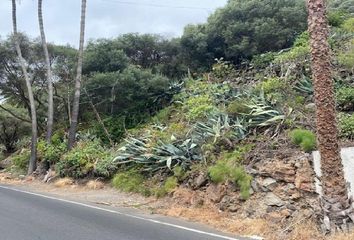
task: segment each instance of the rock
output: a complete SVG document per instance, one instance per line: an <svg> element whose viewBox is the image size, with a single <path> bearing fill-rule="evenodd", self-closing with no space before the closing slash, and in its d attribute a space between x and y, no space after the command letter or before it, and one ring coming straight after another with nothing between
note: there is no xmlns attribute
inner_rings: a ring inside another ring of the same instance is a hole
<svg viewBox="0 0 354 240"><path fill-rule="evenodd" d="M1 161L0 162L0 169L4 169L8 168L12 165L12 161L11 157L9 157Z"/></svg>
<svg viewBox="0 0 354 240"><path fill-rule="evenodd" d="M226 190L225 186L224 186L220 184L211 184L207 187L206 191L206 195L207 199L208 199L215 203L219 203L226 194Z"/></svg>
<svg viewBox="0 0 354 240"><path fill-rule="evenodd" d="M291 204L288 204L286 205L287 209L288 209L292 211L296 211L297 209L295 205Z"/></svg>
<svg viewBox="0 0 354 240"><path fill-rule="evenodd" d="M207 180L206 174L202 173L195 179L195 180L193 184L193 186L196 190L197 189L205 185L206 184L208 179Z"/></svg>
<svg viewBox="0 0 354 240"><path fill-rule="evenodd" d="M269 176L276 180L292 183L295 181L295 175L296 173L294 164L290 163L285 163L285 162L281 160L278 160L267 163L265 166L261 167L260 171L264 174Z"/></svg>
<svg viewBox="0 0 354 240"><path fill-rule="evenodd" d="M231 212L236 212L240 209L240 205L232 204L234 205L232 205L227 209Z"/></svg>
<svg viewBox="0 0 354 240"><path fill-rule="evenodd" d="M225 195L222 199L219 204L219 209L223 211L236 212L240 209L241 206L239 198L240 198L239 194L232 194L231 196L227 195Z"/></svg>
<svg viewBox="0 0 354 240"><path fill-rule="evenodd" d="M271 192L267 193L264 199L264 203L268 206L275 206L280 207L284 205L284 203L278 196L277 197L274 193Z"/></svg>
<svg viewBox="0 0 354 240"><path fill-rule="evenodd" d="M306 110L311 111L315 111L316 110L316 106L315 103L309 103L311 104L307 104L305 107Z"/></svg>
<svg viewBox="0 0 354 240"><path fill-rule="evenodd" d="M266 188L267 189L271 190L274 189L275 185L276 186L277 181L274 179L269 177L265 179L262 182L262 186Z"/></svg>
<svg viewBox="0 0 354 240"><path fill-rule="evenodd" d="M260 192L260 188L259 184L256 180L252 180L251 184L251 188L252 188L254 192Z"/></svg>
<svg viewBox="0 0 354 240"><path fill-rule="evenodd" d="M298 169L296 173L295 184L296 188L303 191L311 192L315 192L314 175L314 171L311 166L309 162L310 161L303 161L301 165Z"/></svg>

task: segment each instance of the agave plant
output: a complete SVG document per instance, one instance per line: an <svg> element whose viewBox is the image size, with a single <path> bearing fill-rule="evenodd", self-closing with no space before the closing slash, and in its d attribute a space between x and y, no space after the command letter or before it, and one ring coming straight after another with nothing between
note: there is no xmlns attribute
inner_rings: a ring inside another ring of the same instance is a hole
<svg viewBox="0 0 354 240"><path fill-rule="evenodd" d="M258 102L260 103L255 103L247 105L251 109L250 113L246 114L246 119L248 119L248 125L251 127L264 127L268 126L275 125L284 120L285 119L285 115L283 115L280 111L276 110L269 105L265 104L266 103Z"/></svg>
<svg viewBox="0 0 354 240"><path fill-rule="evenodd" d="M308 94L308 95L312 95L314 91L313 87L313 83L312 83L311 79L305 76L303 76L303 79L296 83L295 87L293 88L297 91L301 93Z"/></svg>
<svg viewBox="0 0 354 240"><path fill-rule="evenodd" d="M245 138L247 134L247 128L248 127L244 126L243 120L239 119L232 120L227 114L223 113L218 113L210 116L207 122L197 122L194 127L194 136L198 142L202 142L208 139L213 138L213 143L217 142L218 139L222 138L232 140L240 140Z"/></svg>
<svg viewBox="0 0 354 240"><path fill-rule="evenodd" d="M266 99L263 92L261 92L260 95L256 96L248 96L250 100L248 104L244 105L251 110L247 113L242 114L247 122L247 126L250 127L265 127L279 124L281 122L285 119L285 115L280 111L274 108Z"/></svg>
<svg viewBox="0 0 354 240"><path fill-rule="evenodd" d="M186 169L195 161L198 161L202 159L197 144L193 143L192 139L188 139L182 142L178 141L171 143L164 143L160 141L155 147L150 146L150 138L145 136L138 139L131 137L125 140L126 141L126 145L119 149L117 157L114 157L113 164L117 165L126 164L137 164L143 167L143 171L154 172L160 170L167 169L171 170L174 166L179 165Z"/></svg>

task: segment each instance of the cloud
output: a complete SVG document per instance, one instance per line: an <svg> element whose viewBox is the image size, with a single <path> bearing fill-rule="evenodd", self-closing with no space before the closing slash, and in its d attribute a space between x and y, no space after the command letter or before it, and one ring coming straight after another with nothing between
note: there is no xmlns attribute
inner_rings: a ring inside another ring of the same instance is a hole
<svg viewBox="0 0 354 240"><path fill-rule="evenodd" d="M87 14L86 39L106 38L115 37L122 34L131 32L148 33L156 33L168 36L178 36L182 34L184 25L205 22L208 16L217 8L226 4L227 0L150 0L87 0ZM63 44L78 45L80 16L80 0L44 0L43 7L44 21L46 33L48 41ZM39 36L37 17L37 0L22 0L18 7L18 15L17 13L19 31L25 32L34 37ZM8 0L4 1L0 1L0 35L5 36L11 33L12 28L11 21L11 1Z"/></svg>

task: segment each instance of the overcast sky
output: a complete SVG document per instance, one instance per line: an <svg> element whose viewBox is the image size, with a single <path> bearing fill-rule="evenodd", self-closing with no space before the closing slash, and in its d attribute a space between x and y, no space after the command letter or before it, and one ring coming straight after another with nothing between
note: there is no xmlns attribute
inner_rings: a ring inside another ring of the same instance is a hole
<svg viewBox="0 0 354 240"><path fill-rule="evenodd" d="M207 18L216 8L224 6L228 0L87 0L87 14L86 39L91 39L107 37L115 37L121 34L132 32L147 33L158 33L170 37L179 36L183 31L184 26L191 23L198 23L205 22ZM81 0L43 0L43 9L45 29L48 41L63 44L78 45L79 37L80 8L81 4ZM24 32L33 37L39 36L37 14L37 0L21 0L17 7L17 14L19 31ZM11 0L0 0L0 36L3 38L11 33Z"/></svg>

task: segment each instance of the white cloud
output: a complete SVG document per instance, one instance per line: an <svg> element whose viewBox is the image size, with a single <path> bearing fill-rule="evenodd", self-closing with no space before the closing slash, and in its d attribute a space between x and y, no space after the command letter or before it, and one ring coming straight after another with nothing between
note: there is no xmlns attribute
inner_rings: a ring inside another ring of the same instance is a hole
<svg viewBox="0 0 354 240"><path fill-rule="evenodd" d="M92 39L106 37L114 37L128 32L155 33L164 34L170 36L179 36L183 31L184 26L190 23L196 23L205 22L212 10L205 9L215 9L226 4L227 0L150 0L87 0L87 18L86 39ZM81 0L43 0L44 22L48 41L63 44L77 45L79 34L80 8ZM18 22L19 30L27 33L33 37L39 36L37 18L37 0L21 0L21 4L18 4ZM11 33L11 1L8 0L0 2L0 35L5 36Z"/></svg>

